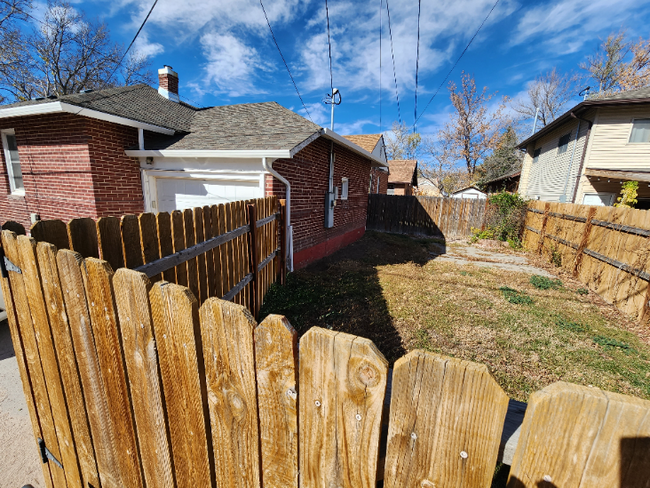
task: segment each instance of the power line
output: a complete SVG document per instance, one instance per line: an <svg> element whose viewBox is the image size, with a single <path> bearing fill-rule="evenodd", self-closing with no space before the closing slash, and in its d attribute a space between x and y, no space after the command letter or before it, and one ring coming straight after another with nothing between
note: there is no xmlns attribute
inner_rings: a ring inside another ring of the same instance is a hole
<svg viewBox="0 0 650 488"><path fill-rule="evenodd" d="M333 89L333 84L332 61L332 56L331 41L330 30L329 13L328 4L327 0L325 0L326 13L327 27L328 43L329 65L330 76L331 92L332 97L334 96Z"/></svg>
<svg viewBox="0 0 650 488"><path fill-rule="evenodd" d="M496 0L496 1L479 27L473 36L470 40L465 48L454 64L425 107L422 111L419 117L414 121L414 127L427 109L449 77L473 42L476 37L492 13L500 1L501 0Z"/></svg>
<svg viewBox="0 0 650 488"><path fill-rule="evenodd" d="M379 11L380 15L379 38L379 117L380 115L379 127L380 133L382 129L382 29L383 25L382 20L383 0L380 0L380 9Z"/></svg>
<svg viewBox="0 0 650 488"><path fill-rule="evenodd" d="M398 112L398 118L400 125L402 124L401 111L396 74L396 70L395 61L393 41L392 30L390 16L389 5L388 0L386 0L386 4L387 12L388 23L391 45L391 51L393 70L395 86L397 104Z"/></svg>
<svg viewBox="0 0 650 488"><path fill-rule="evenodd" d="M286 68L298 96L302 104L304 109L312 123L314 123L308 110L299 91L296 83L288 65L282 53L273 31L265 9L262 0L260 0L260 4L263 10L264 15L271 34L272 38Z"/></svg>
<svg viewBox="0 0 650 488"><path fill-rule="evenodd" d="M151 7L147 15L143 21L140 27L136 33L133 39L124 53L122 57L111 74L108 78L110 80L117 70L121 65L130 49L133 45L137 38L143 28L159 0L155 0Z"/></svg>
<svg viewBox="0 0 650 488"><path fill-rule="evenodd" d="M419 67L420 45L420 27L421 5L421 0L418 0L418 5L417 28L417 38L416 61L415 84L415 92L414 115L414 124L413 129L415 133L416 130L417 115L418 95L418 85Z"/></svg>

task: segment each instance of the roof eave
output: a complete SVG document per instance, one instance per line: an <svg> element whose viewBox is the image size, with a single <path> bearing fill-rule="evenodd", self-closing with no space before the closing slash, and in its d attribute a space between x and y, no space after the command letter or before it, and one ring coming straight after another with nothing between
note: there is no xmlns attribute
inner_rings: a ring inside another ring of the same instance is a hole
<svg viewBox="0 0 650 488"><path fill-rule="evenodd" d="M111 114L58 101L45 103L0 109L0 119L4 118L19 117L60 113L69 113L99 120L107 121L117 124L136 128L167 135L174 135L175 130Z"/></svg>
<svg viewBox="0 0 650 488"><path fill-rule="evenodd" d="M259 159L263 158L272 159L277 159L292 158L291 150L182 150L164 149L162 150L125 150L126 155L130 157L166 157L189 158L218 158L241 159Z"/></svg>
<svg viewBox="0 0 650 488"><path fill-rule="evenodd" d="M338 143L346 147L352 151L370 160L372 167L387 167L389 166L364 149L331 130L323 127L319 133L326 138Z"/></svg>

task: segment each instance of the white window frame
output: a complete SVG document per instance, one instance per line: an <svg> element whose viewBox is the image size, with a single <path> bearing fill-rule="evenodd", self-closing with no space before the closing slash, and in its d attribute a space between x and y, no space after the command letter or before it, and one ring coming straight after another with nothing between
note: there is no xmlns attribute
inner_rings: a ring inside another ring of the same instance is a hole
<svg viewBox="0 0 650 488"><path fill-rule="evenodd" d="M341 189L341 200L346 200L348 199L349 187L349 180L346 176L342 178Z"/></svg>
<svg viewBox="0 0 650 488"><path fill-rule="evenodd" d="M23 181L23 188L16 189L15 180L13 170L11 155L10 151L8 147L7 135L13 135L15 138L15 133L14 129L5 129L0 132L1 134L5 160L5 164L7 171L10 188L10 193L17 195L25 195L24 184L24 178ZM20 164L20 161L17 162Z"/></svg>
<svg viewBox="0 0 650 488"><path fill-rule="evenodd" d="M539 162L539 159L541 155L542 148L541 147L539 148L534 149L533 154L532 163L535 164ZM535 154L535 153L537 153L536 157Z"/></svg>
<svg viewBox="0 0 650 488"><path fill-rule="evenodd" d="M634 123L638 120L650 120L650 118L646 117L642 117L638 118L633 118L632 121L628 139L628 144L650 144L650 139L649 141L633 142L631 141L632 137L632 134L634 130Z"/></svg>

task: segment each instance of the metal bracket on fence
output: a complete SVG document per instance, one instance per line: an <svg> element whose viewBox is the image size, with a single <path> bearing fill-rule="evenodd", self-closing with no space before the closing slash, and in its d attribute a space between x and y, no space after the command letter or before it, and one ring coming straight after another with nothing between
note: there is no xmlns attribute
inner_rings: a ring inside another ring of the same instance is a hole
<svg viewBox="0 0 650 488"><path fill-rule="evenodd" d="M51 461L55 464L60 468L63 469L63 465L49 450L46 446L45 441L39 437L37 440L42 461L44 464Z"/></svg>
<svg viewBox="0 0 650 488"><path fill-rule="evenodd" d="M8 271L12 271L17 273L22 274L22 272L20 268L12 263L4 254L4 250L0 248L0 270L2 278L8 278Z"/></svg>

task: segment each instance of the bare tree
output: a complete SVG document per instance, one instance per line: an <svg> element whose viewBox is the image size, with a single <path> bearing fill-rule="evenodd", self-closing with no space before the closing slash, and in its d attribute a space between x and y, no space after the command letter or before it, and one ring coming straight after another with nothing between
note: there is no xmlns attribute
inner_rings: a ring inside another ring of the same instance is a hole
<svg viewBox="0 0 650 488"><path fill-rule="evenodd" d="M440 132L438 137L441 142L445 152L445 159L452 162L462 161L470 178L473 178L477 167L483 160L496 146L502 132L509 123L509 119L504 115L505 107L508 100L506 96L494 111L490 111L486 105L496 94L487 94L487 86L478 92L473 76L463 72L461 76L461 85L460 89L451 81L449 85L450 99L456 111L450 115L451 119Z"/></svg>
<svg viewBox="0 0 650 488"><path fill-rule="evenodd" d="M514 102L512 106L515 111L519 113L527 119L531 119L535 117L538 108L539 109L538 118L541 128L554 120L562 113L564 108L574 95L576 91L577 76L568 74L560 75L554 67L551 71L537 77L534 82L530 84L527 92L528 100Z"/></svg>
<svg viewBox="0 0 650 488"><path fill-rule="evenodd" d="M135 53L121 63L124 49L118 44L111 41L109 31L105 23L88 20L83 13L79 13L66 2L58 0L49 4L42 22L36 25L32 34L25 36L16 31L17 41L23 48L14 50L11 68L0 72L0 84L4 90L10 92L16 100L21 100L52 95L64 95L74 93L87 89L98 89L125 84L147 81L152 77L147 71L147 60Z"/></svg>
<svg viewBox="0 0 650 488"><path fill-rule="evenodd" d="M0 0L0 77L4 77L5 73L18 72L23 71L26 50L19 25L29 20L28 12L31 8L31 0ZM0 93L0 104L5 100L5 96ZM20 75L15 78L21 79ZM3 91L7 92L6 87Z"/></svg>
<svg viewBox="0 0 650 488"><path fill-rule="evenodd" d="M471 184L472 179L463 165L459 165L457 161L451 160L448 157L450 153L449 148L445 147L447 140L430 137L428 137L423 141L422 148L422 159L419 165L420 176L433 184L444 194L448 194Z"/></svg>
<svg viewBox="0 0 650 488"><path fill-rule="evenodd" d="M627 40L625 30L615 34L610 34L606 40L602 42L598 51L593 55L588 57L586 61L580 64L581 69L587 71L589 75L598 85L598 93L602 95L613 93L618 91L643 87L650 83L650 39L646 40L640 39L636 44Z"/></svg>
<svg viewBox="0 0 650 488"><path fill-rule="evenodd" d="M410 132L406 124L402 123L394 122L392 126L391 132L387 134L387 141L386 146L387 156L389 160L400 159L409 159L407 160L417 159L421 142L421 137L419 133Z"/></svg>

